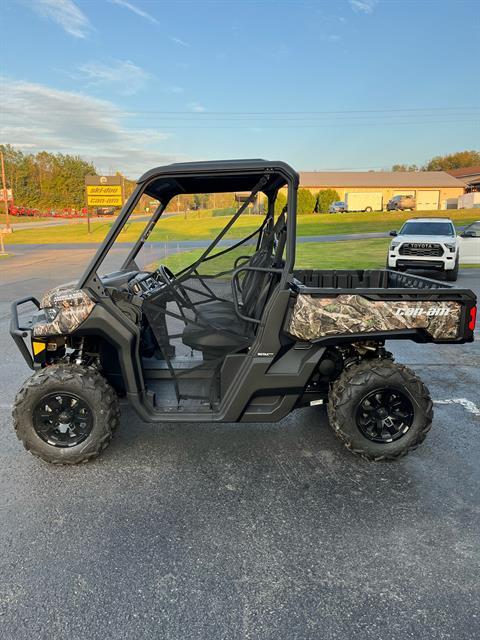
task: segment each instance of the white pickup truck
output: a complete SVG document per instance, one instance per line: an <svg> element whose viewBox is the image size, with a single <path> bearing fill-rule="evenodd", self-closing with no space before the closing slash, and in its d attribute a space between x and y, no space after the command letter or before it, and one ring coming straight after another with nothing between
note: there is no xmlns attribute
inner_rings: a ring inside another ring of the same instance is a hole
<svg viewBox="0 0 480 640"><path fill-rule="evenodd" d="M399 232L395 231L389 232L393 238L388 250L387 263L387 268L402 271L409 269L418 270L422 269L444 271L447 281L456 281L458 276L459 260L459 243L453 222L448 218L413 218L406 221Z"/></svg>
<svg viewBox="0 0 480 640"><path fill-rule="evenodd" d="M460 262L468 264L480 264L480 220L475 222L474 222L463 229L458 238L460 257Z"/></svg>

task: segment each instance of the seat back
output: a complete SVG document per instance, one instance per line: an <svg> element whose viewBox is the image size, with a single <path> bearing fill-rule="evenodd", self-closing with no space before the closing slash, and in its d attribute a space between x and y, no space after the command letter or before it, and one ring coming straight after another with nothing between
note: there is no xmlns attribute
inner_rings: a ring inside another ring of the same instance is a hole
<svg viewBox="0 0 480 640"><path fill-rule="evenodd" d="M278 274L260 271L247 271L243 280L242 294L243 300L243 313L248 316L259 319L272 289L272 285L278 280ZM284 209L273 227L268 231L268 243L253 256L249 262L249 266L253 267L268 268L278 268L281 262L286 240L286 220L285 218L286 208Z"/></svg>

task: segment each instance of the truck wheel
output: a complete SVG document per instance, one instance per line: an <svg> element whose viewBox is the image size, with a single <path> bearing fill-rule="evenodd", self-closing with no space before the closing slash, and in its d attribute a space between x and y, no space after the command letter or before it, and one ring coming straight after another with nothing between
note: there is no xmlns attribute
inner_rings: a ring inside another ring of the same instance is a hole
<svg viewBox="0 0 480 640"><path fill-rule="evenodd" d="M372 212L372 208L370 207L366 207L364 211L367 212Z"/></svg>
<svg viewBox="0 0 480 640"><path fill-rule="evenodd" d="M367 360L347 367L332 385L327 409L330 423L336 435L350 451L366 459L374 461L391 460L401 457L418 447L425 438L431 427L433 416L433 406L428 390L421 380L408 368L388 360Z"/></svg>
<svg viewBox="0 0 480 640"><path fill-rule="evenodd" d="M458 277L459 265L459 258L457 257L455 264L454 269L449 271L445 271L447 281L455 282L456 281Z"/></svg>
<svg viewBox="0 0 480 640"><path fill-rule="evenodd" d="M86 462L98 456L109 445L113 432L118 424L120 415L117 397L113 389L96 369L78 365L60 364L51 366L36 372L26 381L16 396L13 409L13 421L17 437L31 453L47 462L55 464L76 464Z"/></svg>

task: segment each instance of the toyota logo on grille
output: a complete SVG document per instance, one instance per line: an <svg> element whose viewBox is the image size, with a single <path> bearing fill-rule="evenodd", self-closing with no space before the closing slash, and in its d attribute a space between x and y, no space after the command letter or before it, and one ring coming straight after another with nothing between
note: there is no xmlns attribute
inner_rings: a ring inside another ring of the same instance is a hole
<svg viewBox="0 0 480 640"><path fill-rule="evenodd" d="M434 246L430 243L414 243L410 246L413 248L424 249L429 249L433 247Z"/></svg>

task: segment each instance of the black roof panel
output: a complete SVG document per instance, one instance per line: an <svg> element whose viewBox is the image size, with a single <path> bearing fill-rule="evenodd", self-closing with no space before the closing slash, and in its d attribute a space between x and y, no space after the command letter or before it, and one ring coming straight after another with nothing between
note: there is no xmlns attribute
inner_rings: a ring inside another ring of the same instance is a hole
<svg viewBox="0 0 480 640"><path fill-rule="evenodd" d="M275 190L287 184L287 180L290 179L298 186L298 174L287 164L281 161L270 161L262 159L240 159L235 160L207 161L178 163L157 167L148 171L138 180L139 184L146 182L150 183L145 191L148 195L164 200L168 200L180 193L202 193L251 191L266 172L275 176L264 191Z"/></svg>

